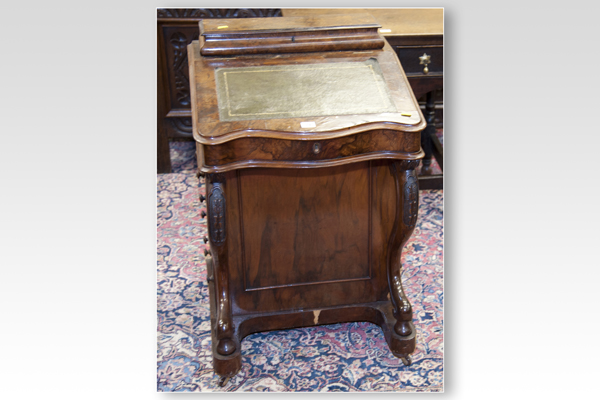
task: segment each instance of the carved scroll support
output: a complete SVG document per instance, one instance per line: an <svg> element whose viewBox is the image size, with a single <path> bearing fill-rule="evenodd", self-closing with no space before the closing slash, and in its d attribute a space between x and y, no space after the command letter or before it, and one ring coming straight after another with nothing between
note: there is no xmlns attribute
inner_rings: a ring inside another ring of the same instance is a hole
<svg viewBox="0 0 600 400"><path fill-rule="evenodd" d="M217 353L224 356L232 354L236 349L236 344L234 340L234 329L229 288L229 274L227 245L226 214L225 183L225 178L223 174L206 174L207 192L207 210L209 237L215 280L214 278L216 297L216 318L213 328L215 332Z"/></svg>
<svg viewBox="0 0 600 400"><path fill-rule="evenodd" d="M396 320L394 331L397 335L408 336L412 334L412 307L404 291L401 280L401 251L414 230L417 221L419 195L418 188L418 181L415 169L418 165L418 160L392 162L390 168L392 176L395 180L396 196L396 212L394 226L389 240L387 265L388 281L390 292L390 297L393 307L393 313Z"/></svg>

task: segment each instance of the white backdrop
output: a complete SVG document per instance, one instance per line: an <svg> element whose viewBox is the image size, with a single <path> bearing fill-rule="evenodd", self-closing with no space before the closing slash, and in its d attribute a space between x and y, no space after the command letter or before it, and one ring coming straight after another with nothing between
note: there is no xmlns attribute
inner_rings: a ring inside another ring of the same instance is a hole
<svg viewBox="0 0 600 400"><path fill-rule="evenodd" d="M239 2L159 1L107 1L91 3L62 0L15 2L2 6L0 81L0 170L2 174L0 238L1 270L0 391L8 398L151 398L169 395L156 395L156 7L243 7ZM595 293L598 280L598 182L594 150L600 146L597 124L598 98L597 7L588 2L569 2L550 7L548 2L505 1L492 3L461 0L426 3L399 1L368 4L372 6L445 6L445 14L445 293L445 396L454 399L487 399L593 393L597 369L599 320ZM365 3L330 1L327 6L365 7ZM253 7L282 7L278 2L258 2ZM326 6L322 2L304 0L302 6Z"/></svg>

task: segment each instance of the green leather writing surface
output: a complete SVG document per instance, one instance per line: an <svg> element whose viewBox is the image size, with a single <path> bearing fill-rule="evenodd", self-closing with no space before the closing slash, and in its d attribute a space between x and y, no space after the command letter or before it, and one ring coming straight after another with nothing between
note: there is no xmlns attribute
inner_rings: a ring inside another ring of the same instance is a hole
<svg viewBox="0 0 600 400"><path fill-rule="evenodd" d="M376 59L371 59L364 62L336 62L320 64L287 65L231 68L220 68L216 70L216 79L220 120L225 121L284 118L309 117L397 112L388 92L386 84Z"/></svg>

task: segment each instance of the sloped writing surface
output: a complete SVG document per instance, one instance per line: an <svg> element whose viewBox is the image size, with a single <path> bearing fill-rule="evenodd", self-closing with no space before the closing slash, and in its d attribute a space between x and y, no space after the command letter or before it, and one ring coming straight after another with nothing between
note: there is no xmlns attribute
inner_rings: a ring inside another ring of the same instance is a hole
<svg viewBox="0 0 600 400"><path fill-rule="evenodd" d="M216 70L216 78L220 121L238 121L243 120L310 117L397 112L390 95L377 60L370 59L362 62L338 62L314 64L278 65L270 65L254 67L220 68Z"/></svg>

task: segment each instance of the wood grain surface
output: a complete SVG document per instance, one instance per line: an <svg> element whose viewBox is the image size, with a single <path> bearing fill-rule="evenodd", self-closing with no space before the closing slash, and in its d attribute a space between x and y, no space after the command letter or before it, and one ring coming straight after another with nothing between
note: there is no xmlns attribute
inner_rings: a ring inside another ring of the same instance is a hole
<svg viewBox="0 0 600 400"><path fill-rule="evenodd" d="M350 16L363 14L367 13L374 17L375 21L386 31L382 32L386 37L391 36L408 36L443 35L444 29L443 8L395 8L392 7L388 8L285 8L281 10L284 17L298 17L303 16L307 17L319 15L320 16L344 14Z"/></svg>
<svg viewBox="0 0 600 400"><path fill-rule="evenodd" d="M319 31L323 31L368 28L379 28L380 26L373 16L363 11L352 15L343 12L324 15L311 14L313 15L290 16L287 18L273 18L266 20L258 18L234 19L204 20L200 22L200 31L202 35L224 35L228 36L233 33L241 34L255 32L271 32L277 34L288 31L309 31L314 32L317 36Z"/></svg>
<svg viewBox="0 0 600 400"><path fill-rule="evenodd" d="M320 282L370 278L369 251L370 171L361 164L353 164L346 168L312 169L303 171L296 169L257 169L240 171L240 210L244 216L243 223L245 279L246 290L307 284Z"/></svg>

